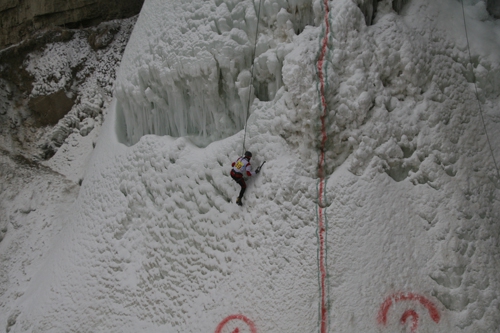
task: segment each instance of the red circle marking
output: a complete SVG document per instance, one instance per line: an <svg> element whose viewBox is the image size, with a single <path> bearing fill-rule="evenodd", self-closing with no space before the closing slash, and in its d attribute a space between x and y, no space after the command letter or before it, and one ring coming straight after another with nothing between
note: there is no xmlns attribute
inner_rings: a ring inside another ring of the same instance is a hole
<svg viewBox="0 0 500 333"><path fill-rule="evenodd" d="M386 298L382 304L379 311L378 316L378 321L380 324L387 325L387 314L392 304L402 301L416 301L422 304L429 312L429 314L433 321L437 323L440 321L440 315L438 310L436 306L428 299L423 296L417 294L409 293L396 293Z"/></svg>
<svg viewBox="0 0 500 333"><path fill-rule="evenodd" d="M221 333L223 328L229 321L234 320L240 320L247 324L250 329L251 333L257 333L257 331L254 323L249 319L246 316L239 314L235 315L231 315L225 318L217 327L215 331L215 333ZM231 332L233 333L239 333L239 329L237 327L236 329Z"/></svg>
<svg viewBox="0 0 500 333"><path fill-rule="evenodd" d="M401 323L404 324L405 324L408 318L411 317L412 319L411 331L412 333L416 332L416 331L418 327L418 321L419 317L415 310L410 309L406 311L405 311L402 316L401 319Z"/></svg>
<svg viewBox="0 0 500 333"><path fill-rule="evenodd" d="M387 323L387 315L389 310L392 305L398 302L403 301L414 301L418 302L425 307L428 311L430 316L434 322L438 323L440 320L440 315L438 310L436 306L428 299L423 296L417 294L409 293L396 293L386 298L382 304L379 311L378 316L378 320L379 324L386 325ZM410 316L412 319L411 333L416 332L418 325L418 321L419 317L416 311L410 309L404 312L401 318L401 323L405 324L407 320Z"/></svg>

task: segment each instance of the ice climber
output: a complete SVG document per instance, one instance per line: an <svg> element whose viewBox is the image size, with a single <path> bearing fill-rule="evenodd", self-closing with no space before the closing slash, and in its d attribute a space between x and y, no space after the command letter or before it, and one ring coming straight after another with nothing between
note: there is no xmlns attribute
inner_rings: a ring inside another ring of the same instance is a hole
<svg viewBox="0 0 500 333"><path fill-rule="evenodd" d="M233 179L241 186L241 190L237 199L236 198L236 203L242 207L242 199L246 189L246 184L244 179L244 175L250 177L260 172L260 167L257 168L255 172L253 172L251 166L250 161L252 156L252 152L246 151L244 156L239 157L236 161L232 163L232 168L230 174Z"/></svg>

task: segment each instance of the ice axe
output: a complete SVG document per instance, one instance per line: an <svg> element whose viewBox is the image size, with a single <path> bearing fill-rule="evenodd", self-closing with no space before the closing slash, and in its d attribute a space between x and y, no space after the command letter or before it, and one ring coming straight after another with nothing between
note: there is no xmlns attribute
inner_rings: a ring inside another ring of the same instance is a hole
<svg viewBox="0 0 500 333"><path fill-rule="evenodd" d="M260 172L262 167L266 162L265 160L256 170L256 173L259 173Z"/></svg>

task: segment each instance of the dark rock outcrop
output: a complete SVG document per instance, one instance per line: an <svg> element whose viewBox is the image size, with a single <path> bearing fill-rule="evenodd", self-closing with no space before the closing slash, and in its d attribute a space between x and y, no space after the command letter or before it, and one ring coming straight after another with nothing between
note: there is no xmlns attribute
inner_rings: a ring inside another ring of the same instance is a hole
<svg viewBox="0 0 500 333"><path fill-rule="evenodd" d="M68 97L64 90L60 90L52 94L39 96L32 98L29 102L30 109L35 112L38 126L55 125L71 110L74 104L74 98Z"/></svg>
<svg viewBox="0 0 500 333"><path fill-rule="evenodd" d="M114 22L105 23L101 24L92 31L88 38L89 45L95 50L101 49L106 47L109 45L120 28L120 26Z"/></svg>
<svg viewBox="0 0 500 333"><path fill-rule="evenodd" d="M487 0L487 9L490 14L491 15L496 18L500 18L500 0Z"/></svg>
<svg viewBox="0 0 500 333"><path fill-rule="evenodd" d="M81 28L92 26L104 21L129 17L133 16L139 13L144 0L2 0L0 3L0 50L10 45L18 43L35 32L48 27L60 26L68 28Z"/></svg>

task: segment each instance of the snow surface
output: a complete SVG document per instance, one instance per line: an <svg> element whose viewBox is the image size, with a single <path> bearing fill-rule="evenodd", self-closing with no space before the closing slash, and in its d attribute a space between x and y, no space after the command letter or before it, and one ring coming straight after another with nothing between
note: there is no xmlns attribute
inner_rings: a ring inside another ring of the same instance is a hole
<svg viewBox="0 0 500 333"><path fill-rule="evenodd" d="M28 190L12 198L3 190L1 200L17 207L10 216L2 216L1 268L0 325L12 332L314 332L320 331L317 219L318 149L321 137L317 61L325 26L322 20L325 8L321 1L264 0L257 44L255 93L246 132L242 130L248 91L257 3L236 0L184 1L146 0L121 64L116 93L79 192L70 183L59 180L54 185L49 170L25 186ZM461 5L453 0L410 2L399 16L392 9L390 1L380 1L374 24L368 27L355 1L327 1L331 28L325 67L327 118L326 184L328 332L499 332L500 322L500 186L475 95L475 81L494 156L499 160L500 26L487 15L483 1L467 1L465 9L473 63L469 63ZM230 162L240 155L245 136L245 148L254 152L253 164L267 161L261 174L250 180L242 208L233 203L239 189L229 176ZM3 176L14 187L26 171L12 168ZM390 304L386 323L379 318L384 305ZM437 307L439 321L432 318L428 303ZM30 232L14 227L23 220Z"/></svg>

